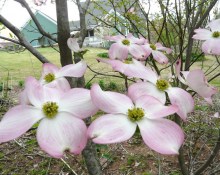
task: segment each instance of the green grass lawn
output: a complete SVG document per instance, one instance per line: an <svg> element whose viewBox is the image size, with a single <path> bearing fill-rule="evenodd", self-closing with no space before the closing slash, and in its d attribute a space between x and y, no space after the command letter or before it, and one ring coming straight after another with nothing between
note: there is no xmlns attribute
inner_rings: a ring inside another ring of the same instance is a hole
<svg viewBox="0 0 220 175"><path fill-rule="evenodd" d="M25 51L18 53L8 53L0 50L0 83L6 81L7 78L12 85L18 85L18 82L24 81L27 76L34 76L38 78L40 77L42 65L40 61L29 52ZM96 60L98 52L99 53L107 52L107 50L99 48L88 48L89 50L84 56L87 63L91 68L98 72L105 74L115 74L120 75L113 72L110 67L103 63L98 63ZM103 79L105 84L106 83L111 81L122 84L125 82L122 79L100 75L96 75L96 74L87 69L85 77L87 82L93 78L93 81L97 82ZM39 48L38 50L49 60L56 65L60 66L59 57L59 53L51 48ZM215 67L217 64L215 58L208 56L204 63L198 62L194 65L192 69L199 68L203 67L204 70L208 70L210 66ZM220 87L220 78L216 78L212 83ZM218 67L213 73L208 76L210 77L220 71Z"/></svg>
<svg viewBox="0 0 220 175"><path fill-rule="evenodd" d="M40 77L42 66L41 62L29 52L28 51L24 51L19 53L10 53L2 51L0 53L0 82L6 80L4 79L8 79L11 81L21 81L25 79L25 77L30 76L34 76L38 78ZM39 48L38 50L50 61L55 64L59 66L60 66L59 56L58 52L51 48ZM104 52L107 50L94 48L89 48L89 50L86 55L85 58L88 65L92 65L96 70L98 70L96 64L97 53ZM92 77L94 75L89 75L88 70L86 76Z"/></svg>

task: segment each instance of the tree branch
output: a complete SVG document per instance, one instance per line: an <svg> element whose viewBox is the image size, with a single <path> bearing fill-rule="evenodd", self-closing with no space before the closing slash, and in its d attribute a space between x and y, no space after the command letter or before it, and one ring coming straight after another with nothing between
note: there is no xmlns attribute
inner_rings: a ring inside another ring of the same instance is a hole
<svg viewBox="0 0 220 175"><path fill-rule="evenodd" d="M15 40L2 36L0 36L0 38L14 43L20 45L24 46L19 42L20 41Z"/></svg>
<svg viewBox="0 0 220 175"><path fill-rule="evenodd" d="M64 66L69 64L73 64L72 55L71 51L68 47L67 45L67 41L70 36L70 32L68 16L67 3L67 1L65 0L56 0L57 21L58 41L60 53L60 57L61 65Z"/></svg>
<svg viewBox="0 0 220 175"><path fill-rule="evenodd" d="M193 21L194 26L192 26L191 30L189 32L188 43L188 47L186 53L185 69L185 71L188 71L190 66L191 61L191 57L193 42L192 35L193 37L194 29L195 29L199 28L207 17L214 6L217 2L219 0L214 0L212 1L211 1L208 7L205 12L199 20L197 23L197 21ZM195 19L197 20L197 13ZM202 5L204 4L199 4Z"/></svg>
<svg viewBox="0 0 220 175"><path fill-rule="evenodd" d="M196 25L195 24L195 29L200 27L205 19L209 14L213 7L214 7L218 0L212 0L209 5L209 6L202 17L200 19Z"/></svg>
<svg viewBox="0 0 220 175"><path fill-rule="evenodd" d="M45 31L42 27L38 20L37 19L35 15L32 11L29 6L25 0L14 0L21 4L25 9L26 7L26 9L30 15L32 19L37 27L40 33L44 36L45 36L50 39L57 43L58 42L56 37L54 37L50 34L46 32Z"/></svg>
<svg viewBox="0 0 220 175"><path fill-rule="evenodd" d="M219 130L219 136L215 146L212 152L211 152L210 156L202 166L198 169L196 171L194 174L194 175L198 175L202 174L202 173L207 167L211 165L212 162L217 155L218 151L219 153L220 147L220 128Z"/></svg>
<svg viewBox="0 0 220 175"><path fill-rule="evenodd" d="M88 7L90 3L90 0L88 0L84 3L87 5L83 8L80 3L80 0L76 0L79 11L80 21L80 34L78 40L79 46L82 47L83 43L87 33L86 18L86 14ZM77 60L76 62L80 61L81 60Z"/></svg>
<svg viewBox="0 0 220 175"><path fill-rule="evenodd" d="M4 25L16 35L19 40L21 45L23 46L29 51L43 63L48 63L49 61L39 52L26 40L22 34L19 29L14 26L7 20L1 15L0 16L0 22Z"/></svg>

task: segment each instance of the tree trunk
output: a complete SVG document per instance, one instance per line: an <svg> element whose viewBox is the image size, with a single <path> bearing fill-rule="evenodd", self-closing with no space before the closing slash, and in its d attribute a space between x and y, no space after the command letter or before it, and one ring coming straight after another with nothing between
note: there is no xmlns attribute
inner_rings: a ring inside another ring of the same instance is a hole
<svg viewBox="0 0 220 175"><path fill-rule="evenodd" d="M68 0L56 0L57 20L58 37L58 41L60 52L60 57L61 65L64 66L73 63L71 50L68 48L67 44L67 40L70 36L69 22L68 18L67 1ZM89 140L82 154L85 160L89 175L101 175L102 171L101 166L96 153L95 145ZM82 78L74 78L68 79L70 83L71 87L84 87L85 85L84 77L80 77ZM75 63L79 62L82 58L74 53L74 59ZM82 38L85 38L83 34Z"/></svg>
<svg viewBox="0 0 220 175"><path fill-rule="evenodd" d="M83 150L82 154L85 160L85 161L89 175L102 175L102 171L100 163L98 159L97 153L95 147L95 145L90 139L87 144L85 149Z"/></svg>
<svg viewBox="0 0 220 175"><path fill-rule="evenodd" d="M74 63L73 62L72 57L72 53L70 49L68 48L67 44L67 40L70 36L70 32L68 16L67 5L67 1L65 0L56 0L57 21L58 41L58 43L60 51L60 57L61 65L63 66Z"/></svg>

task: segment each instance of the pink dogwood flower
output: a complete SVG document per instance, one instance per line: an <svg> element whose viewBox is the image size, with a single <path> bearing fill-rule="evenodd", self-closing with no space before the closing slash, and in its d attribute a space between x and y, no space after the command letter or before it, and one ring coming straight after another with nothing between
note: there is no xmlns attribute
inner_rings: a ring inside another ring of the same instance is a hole
<svg viewBox="0 0 220 175"><path fill-rule="evenodd" d="M155 59L158 63L163 64L167 64L169 60L168 59L164 53L168 54L172 53L172 49L162 46L162 44L158 43L157 42L154 46L154 44L145 43L142 47L145 51L147 53L146 57L148 57L151 53L153 57L153 59Z"/></svg>
<svg viewBox="0 0 220 175"><path fill-rule="evenodd" d="M152 149L162 154L178 154L178 151L183 142L184 138L184 134L180 127L174 122L164 118L164 117L175 113L178 109L175 105L165 106L159 101L155 98L151 96L143 96L133 101L126 95L114 92L106 91L102 91L98 84L92 86L91 92L91 96L93 101L98 108L107 113L109 113L98 118L89 126L88 131L88 135L95 143L102 144L118 143L119 142L125 141L131 138L135 132L138 125L143 139L146 145L147 145Z"/></svg>
<svg viewBox="0 0 220 175"><path fill-rule="evenodd" d="M210 22L210 23L206 26L210 28L210 30L206 29L199 28L199 29L194 30L195 34L192 38L194 39L206 41L202 44L202 51L207 54L209 54L220 55L220 19L218 19Z"/></svg>
<svg viewBox="0 0 220 175"><path fill-rule="evenodd" d="M211 117L215 118L219 118L220 117L219 112L215 112L217 113L214 113Z"/></svg>
<svg viewBox="0 0 220 175"><path fill-rule="evenodd" d="M80 52L85 50L81 48L80 48L78 43L77 40L79 39L75 38L70 38L67 40L67 44L70 49L74 52Z"/></svg>
<svg viewBox="0 0 220 175"><path fill-rule="evenodd" d="M190 88L196 92L202 97L210 104L212 104L212 100L211 97L218 92L218 90L217 88L212 86L209 84L208 83L203 71L199 69L190 71L180 71L181 62L180 58L179 60L177 60L175 65L176 73L180 81L184 84L188 85L189 87Z"/></svg>
<svg viewBox="0 0 220 175"><path fill-rule="evenodd" d="M109 50L109 55L110 59L115 59L124 60L129 57L128 56L129 52L134 58L142 60L146 58L146 54L145 52L139 44L143 44L144 40L143 39L135 38L132 34L128 34L127 37L122 36L124 35L111 36L107 36L104 38L111 41L115 41L117 43L112 44Z"/></svg>
<svg viewBox="0 0 220 175"><path fill-rule="evenodd" d="M129 87L128 92L129 96L133 99L136 99L143 95L150 95L156 98L162 102L164 104L166 100L166 95L165 95L167 92L171 104L178 106L178 110L176 113L185 121L187 117L187 114L193 111L194 109L194 101L191 95L186 91L180 88L176 87L172 87L166 80L158 78L155 83L149 82L140 82L133 84Z"/></svg>
<svg viewBox="0 0 220 175"><path fill-rule="evenodd" d="M134 59L130 60L123 60L125 61L116 60L104 59L98 58L97 61L105 63L111 65L112 69L121 73L129 77L137 77L142 79L146 79L150 81L154 81L155 78L157 78L156 73L152 71L148 71L146 74L146 68L141 62Z"/></svg>
<svg viewBox="0 0 220 175"><path fill-rule="evenodd" d="M40 79L40 83L49 87L58 88L65 90L69 90L70 88L70 86L68 82L65 77L81 77L84 75L87 68L87 64L83 61L81 61L75 64L70 64L65 66L61 68L59 68L53 64L49 63L47 63L43 64L43 68L42 75Z"/></svg>
<svg viewBox="0 0 220 175"><path fill-rule="evenodd" d="M66 92L59 89L50 88L40 85L36 79L29 77L28 80L32 86L27 86L27 93L30 101L30 105L18 105L10 109L3 117L0 123L0 143L9 141L15 139L19 137L30 129L35 123L40 122L37 131L37 137L38 143L42 150L46 152L50 155L56 158L61 158L66 150L67 150L74 154L79 154L84 148L87 142L87 128L85 124L82 119L90 116L96 113L98 109L91 101L90 91L85 89L78 88L72 89Z"/></svg>
<svg viewBox="0 0 220 175"><path fill-rule="evenodd" d="M143 82L136 83L134 84L129 87L128 92L129 96L134 100L138 98L143 95L149 95L154 97L161 101L164 105L166 101L166 97L165 93L167 93L171 102L171 104L177 105L179 109L176 113L185 121L187 117L187 113L189 113L193 111L194 107L194 101L192 97L189 93L182 89L177 87L172 87L167 80L163 79L162 79L151 69L145 66L141 63L135 60L134 60L130 63L131 65L130 66L124 63L120 62L107 61L109 65L110 63L114 69L122 73L127 76L132 77L139 78L147 81Z"/></svg>
<svg viewBox="0 0 220 175"><path fill-rule="evenodd" d="M34 4L38 6L41 6L42 4L46 4L47 0L33 0Z"/></svg>
<svg viewBox="0 0 220 175"><path fill-rule="evenodd" d="M133 77L142 79L147 81L136 83L134 84L129 87L128 92L129 96L134 100L138 98L143 95L149 95L154 97L161 101L164 105L166 101L166 97L165 93L168 93L171 103L177 105L179 109L176 113L185 121L187 117L187 113L189 113L193 111L194 107L194 101L192 97L189 93L182 89L177 87L172 87L169 83L169 82L164 79L162 79L151 69L145 66L140 62L134 59L132 61L128 61L125 63L121 62L123 61L115 60L97 59L97 60L111 65L113 69L129 77Z"/></svg>
<svg viewBox="0 0 220 175"><path fill-rule="evenodd" d="M58 88L64 91L67 91L71 89L70 85L66 78L64 77L79 77L83 76L86 70L87 66L85 62L83 61L81 61L76 64L73 64L67 65L61 68L59 68L55 65L50 63L47 63L43 64L42 76L41 77L39 81L42 85L52 88ZM29 101L26 90L26 87L30 85L31 87L30 81L25 81L25 89L20 93L19 100L20 104L29 104Z"/></svg>
<svg viewBox="0 0 220 175"><path fill-rule="evenodd" d="M128 13L135 14L135 9L136 8L132 7L128 10Z"/></svg>

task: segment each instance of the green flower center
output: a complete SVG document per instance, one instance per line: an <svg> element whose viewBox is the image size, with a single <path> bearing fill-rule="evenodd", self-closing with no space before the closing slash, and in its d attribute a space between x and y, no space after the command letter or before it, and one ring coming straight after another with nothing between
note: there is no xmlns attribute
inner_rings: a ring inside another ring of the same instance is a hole
<svg viewBox="0 0 220 175"><path fill-rule="evenodd" d="M45 75L44 80L48 83L53 82L51 81L55 80L55 75L52 73L47 73L49 74Z"/></svg>
<svg viewBox="0 0 220 175"><path fill-rule="evenodd" d="M47 116L46 117L51 119L55 117L56 116L58 112L58 108L59 108L56 102L46 102L43 106L42 111L43 109L43 113Z"/></svg>
<svg viewBox="0 0 220 175"><path fill-rule="evenodd" d="M128 118L133 122L140 121L144 116L144 110L142 108L138 108L134 107L133 109L128 109Z"/></svg>
<svg viewBox="0 0 220 175"><path fill-rule="evenodd" d="M216 38L220 37L220 32L218 31L216 31L212 33L212 37Z"/></svg>
<svg viewBox="0 0 220 175"><path fill-rule="evenodd" d="M163 91L167 89L168 89L169 85L168 81L161 79L159 80L157 80L156 85L156 86L159 90Z"/></svg>
<svg viewBox="0 0 220 175"><path fill-rule="evenodd" d="M153 48L151 49L156 50L156 46L154 44L150 44L150 48Z"/></svg>
<svg viewBox="0 0 220 175"><path fill-rule="evenodd" d="M130 45L130 41L126 39L124 39L123 41L122 39L122 44L125 45L129 46Z"/></svg>
<svg viewBox="0 0 220 175"><path fill-rule="evenodd" d="M132 64L133 63L132 58L128 58L124 60L123 63L128 64Z"/></svg>

